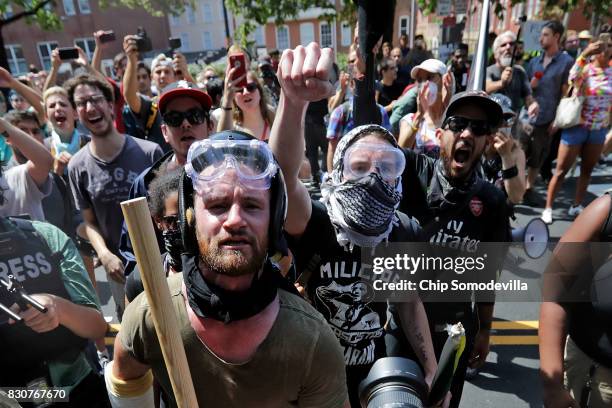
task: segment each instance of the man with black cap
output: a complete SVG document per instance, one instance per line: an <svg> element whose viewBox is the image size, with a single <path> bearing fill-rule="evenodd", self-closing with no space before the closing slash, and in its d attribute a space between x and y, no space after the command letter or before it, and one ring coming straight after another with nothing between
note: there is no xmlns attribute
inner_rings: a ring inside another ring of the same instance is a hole
<svg viewBox="0 0 612 408"><path fill-rule="evenodd" d="M267 144L239 131L226 131L195 143L190 147L179 191L179 210L184 250L182 259L183 273L173 275L168 282L199 406L274 407L279 406L346 407L347 395L342 352L333 333L321 315L300 297L286 292L280 272L270 260L275 253L287 251L282 232L288 200L282 174ZM153 406L151 368L161 387L170 398L169 406L174 407L176 403L152 322L147 297L141 293L127 308L120 332L115 342L115 360L106 367L105 378L113 407Z"/></svg>
<svg viewBox="0 0 612 408"><path fill-rule="evenodd" d="M187 159L187 153L190 147L195 141L207 138L214 127L209 114L212 102L208 94L199 89L195 84L181 80L167 86L157 102L162 119L161 129L165 142L171 146L171 150L143 172L135 179L129 194L129 199L140 197L148 197L147 193L149 184L158 174L184 166ZM124 222L122 230L120 245L120 251L125 261L124 275L129 275L135 267L136 262L127 231L127 227ZM161 235L158 235L158 242L163 250L163 241ZM180 257L173 260L176 265L180 265Z"/></svg>
<svg viewBox="0 0 612 408"><path fill-rule="evenodd" d="M406 167L402 176L403 190L412 194L405 194L399 209L418 218L423 228L424 238L433 244L453 248L453 242L471 242L473 251L477 251L480 242L505 242L510 240L510 232L505 195L495 186L479 177L477 169L484 150L502 121L503 114L501 106L481 91L465 91L453 96L445 112L441 127L435 131L440 143L440 159L434 159L405 149ZM468 341L453 380L451 406L459 406L467 365L476 368L484 364L489 350L489 340L493 309L493 302L477 302L474 311L471 303L425 303L435 351L438 357L447 338L446 324L453 324L459 321L464 325ZM391 339L398 349L390 352L396 355L406 355L401 334ZM519 174L516 165L502 170L502 177L509 178ZM400 320L394 317L391 327ZM498 259L489 254L488 259ZM496 271L487 270L488 275Z"/></svg>

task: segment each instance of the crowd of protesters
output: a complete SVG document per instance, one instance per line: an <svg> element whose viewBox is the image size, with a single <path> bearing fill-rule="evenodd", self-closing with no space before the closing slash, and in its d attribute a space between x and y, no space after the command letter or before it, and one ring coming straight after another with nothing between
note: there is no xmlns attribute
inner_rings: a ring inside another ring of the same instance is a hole
<svg viewBox="0 0 612 408"><path fill-rule="evenodd" d="M361 268L361 250L386 242L427 241L444 247L447 239L509 242L512 205L535 205L537 177L551 171L548 156L556 157L541 220L553 223L553 202L571 168L580 156L580 174L569 216L580 216L593 169L612 148L610 113L612 109L612 41L609 35L567 32L559 22L548 21L540 33L541 53L526 60L514 33L505 31L494 38L483 91L466 90L471 69L468 46L459 43L446 62L434 58L421 35L410 49L406 35L376 47L377 67L374 99L363 101L364 64L357 40L351 45L346 68L335 65L332 51L313 44L280 53L274 49L256 61L236 45L227 54L245 56L247 71L227 63L224 73L208 65L192 76L184 54L157 55L149 65L140 59L136 35L123 38L123 52L113 57L113 79L101 74L101 31L94 33L97 47L90 62L81 49L73 77L60 83L58 49L51 53L51 70L16 78L0 67L0 87L10 89L0 105L0 224L25 229L10 216L32 220L32 236L48 242L66 288L45 291L46 282L23 277L23 284L51 313L14 309L35 333L54 333L60 326L68 329L47 341L65 341L65 347L44 349L51 357L39 357L19 376L0 375L0 386L23 386L42 377L50 385L71 388L73 406L176 406L176 402L152 327L141 276L119 204L126 199L147 196L174 305L181 325L200 404L214 406L360 406L357 389L378 357L405 356L418 360L430 387L446 336L444 324L460 320L466 329L467 346L443 405L459 407L466 372L483 365L488 355L493 301L464 302L444 308L417 300L399 305L374 302L356 275L344 275ZM569 328L573 358L596 367L600 389L590 386L592 408L611 405L612 347L609 332L593 330L591 340L573 326ZM575 406L586 392L576 383L585 380L575 373L563 389L562 347L543 353L544 399L547 407ZM102 317L94 269L101 266L107 275L121 328L112 356L104 343ZM572 226L565 240L607 240L612 234L597 235L611 223L609 199L601 198L585 211L596 219L584 235ZM577 126L558 130L554 121L561 98L570 95L585 97ZM543 307L542 316L575 322L577 317L556 303ZM0 319L0 346L17 347L10 325ZM363 123L355 114L358 104L369 107L379 122ZM565 340L565 332L548 324L545 342ZM2 363L17 370L19 358L0 357ZM225 158L211 171L206 165L218 154ZM610 325L610 309L593 325ZM34 344L31 332L19 331L26 345ZM372 167L360 168L359 157L372 158ZM240 172L244 165L256 175ZM10 266L0 278L9 279ZM458 230L449 227L459 219Z"/></svg>

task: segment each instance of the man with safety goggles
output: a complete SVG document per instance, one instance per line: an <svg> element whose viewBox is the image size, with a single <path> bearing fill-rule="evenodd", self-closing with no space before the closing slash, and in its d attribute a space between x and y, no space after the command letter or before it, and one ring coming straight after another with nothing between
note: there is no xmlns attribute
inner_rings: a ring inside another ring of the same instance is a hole
<svg viewBox="0 0 612 408"><path fill-rule="evenodd" d="M401 176L405 166L405 158L392 134L383 127L376 125L365 125L354 128L339 140L330 169L332 177L321 186L323 202L311 200L305 187L298 179L301 160L304 154L304 116L308 103L328 96L334 91L328 80L334 57L330 49L321 49L315 42L307 46L285 51L281 59L278 76L282 89L278 110L271 134L270 145L285 176L288 197L287 218L285 226L298 275L298 283L304 287L307 296L326 319L336 335L343 350L349 396L351 406L359 408L358 385L366 376L376 360L386 356L384 336L388 309L387 302L373 302L373 287L361 279L361 250L370 250L385 242L401 242L418 240L419 225L411 218L397 211L402 194ZM406 332L426 372L426 381L430 384L437 367L431 344L429 331L421 302L418 298L397 308L407 323Z"/></svg>
<svg viewBox="0 0 612 408"><path fill-rule="evenodd" d="M224 131L192 144L179 186L179 216L183 242L183 272L169 277L168 282L199 406L227 406L250 407L279 406L346 407L347 395L342 352L332 331L316 310L300 297L284 289L296 290L283 278L271 259L276 252L287 252L282 230L287 207L286 191L282 175L269 147L264 143L243 132ZM158 343L148 340L155 336L149 310L149 300L141 293L127 308L115 346L115 361L107 366L105 376L113 407L152 406L151 370L169 399L169 406L177 406Z"/></svg>
<svg viewBox="0 0 612 408"><path fill-rule="evenodd" d="M208 138L213 126L209 114L212 102L208 94L200 90L195 84L184 81L177 81L167 86L159 99L158 106L162 118L161 131L165 141L172 148L152 166L139 175L135 180L130 191L129 199L140 197L148 197L149 185L158 173L162 173L183 167L186 161L189 148L196 141ZM125 261L124 275L128 276L137 265L127 231L127 227L125 223L123 225L119 249ZM171 251L165 247L162 235L158 232L158 243L162 252L168 251L171 263L180 271L180 252L175 249ZM177 241L180 232L175 229L173 237L169 237L171 241Z"/></svg>
<svg viewBox="0 0 612 408"><path fill-rule="evenodd" d="M452 248L456 243L469 242L471 250L478 251L479 242L506 242L510 240L509 216L504 193L493 184L489 183L480 176L479 168L481 157L487 145L493 142L498 128L502 126L503 114L501 106L482 91L466 91L454 95L445 111L441 127L436 130L436 135L440 141L440 159L434 159L405 149L406 167L402 176L403 189L412 193L405 194L399 207L403 211L416 217L422 225L424 239L435 245ZM445 329L447 324L453 324L460 320L466 330L467 345L455 373L451 389L452 398L450 406L457 407L460 401L467 367L477 368L484 364L489 350L489 340L494 302L478 296L475 309L471 302L425 303L436 354L439 358L448 335ZM499 264L492 265L488 262L484 273L494 279L503 262L504 254L489 254L488 259L498 260ZM404 356L409 353L403 339L395 333L390 333L397 350L389 350L393 355ZM516 176L517 168L507 161L501 168L506 177ZM459 257L467 246L455 245ZM394 313L393 322L401 326L399 318Z"/></svg>

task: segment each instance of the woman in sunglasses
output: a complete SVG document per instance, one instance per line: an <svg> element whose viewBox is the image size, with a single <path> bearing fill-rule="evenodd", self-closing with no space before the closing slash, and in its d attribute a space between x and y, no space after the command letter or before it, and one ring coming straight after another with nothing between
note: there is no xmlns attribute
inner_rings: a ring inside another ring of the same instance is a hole
<svg viewBox="0 0 612 408"><path fill-rule="evenodd" d="M245 76L235 77L239 71L236 67L230 69L229 62L224 82L224 92L220 109L221 111L217 126L217 132L225 130L238 130L246 132L260 140L267 141L269 136L274 117L274 113L269 106L268 100L265 94L260 80L255 73L251 71L247 71L246 76L246 86L239 86L244 80ZM247 57L246 59L248 68L249 64Z"/></svg>

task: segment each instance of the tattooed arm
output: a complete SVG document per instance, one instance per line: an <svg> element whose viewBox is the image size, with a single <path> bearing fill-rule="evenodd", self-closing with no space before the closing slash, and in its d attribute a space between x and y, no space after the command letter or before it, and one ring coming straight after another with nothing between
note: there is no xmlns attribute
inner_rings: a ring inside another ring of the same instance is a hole
<svg viewBox="0 0 612 408"><path fill-rule="evenodd" d="M425 371L425 379L429 387L431 387L431 383L437 369L437 365L427 318L424 307L420 299L416 297L415 301L398 303L396 305L404 333Z"/></svg>

